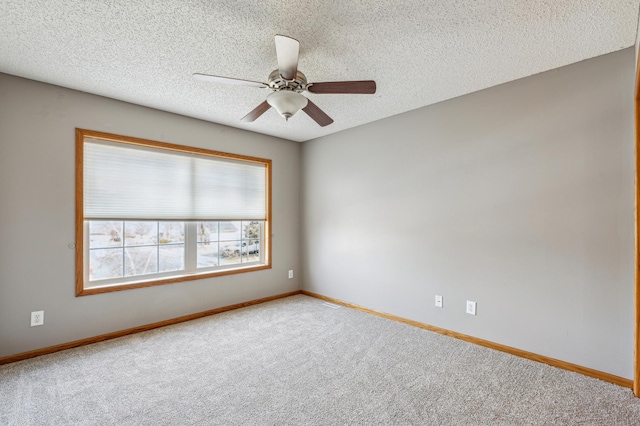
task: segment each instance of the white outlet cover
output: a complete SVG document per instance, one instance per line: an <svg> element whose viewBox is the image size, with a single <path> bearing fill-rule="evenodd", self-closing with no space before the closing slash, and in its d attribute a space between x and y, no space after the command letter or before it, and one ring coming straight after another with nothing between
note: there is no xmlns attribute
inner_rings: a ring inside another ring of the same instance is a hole
<svg viewBox="0 0 640 426"><path fill-rule="evenodd" d="M33 311L35 312L31 312L31 327L43 325L44 323L44 311Z"/></svg>
<svg viewBox="0 0 640 426"><path fill-rule="evenodd" d="M288 273L288 277L289 279L293 278L293 274L294 272L293 270L289 270Z"/></svg>
<svg viewBox="0 0 640 426"><path fill-rule="evenodd" d="M476 302L472 301L467 301L466 309L466 313L473 315L476 315Z"/></svg>

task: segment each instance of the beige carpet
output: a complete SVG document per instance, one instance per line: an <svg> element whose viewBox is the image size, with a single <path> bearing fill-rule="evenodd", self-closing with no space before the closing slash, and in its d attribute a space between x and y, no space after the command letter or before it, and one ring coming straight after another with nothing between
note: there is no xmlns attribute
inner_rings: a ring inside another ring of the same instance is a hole
<svg viewBox="0 0 640 426"><path fill-rule="evenodd" d="M307 425L361 424L472 425L640 425L640 401L628 389L342 307L334 308L319 300L301 295L0 367L0 425Z"/></svg>

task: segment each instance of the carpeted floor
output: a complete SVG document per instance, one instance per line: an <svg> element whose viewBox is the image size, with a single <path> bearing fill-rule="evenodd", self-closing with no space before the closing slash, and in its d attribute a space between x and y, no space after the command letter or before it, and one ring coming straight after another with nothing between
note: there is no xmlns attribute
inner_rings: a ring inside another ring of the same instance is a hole
<svg viewBox="0 0 640 426"><path fill-rule="evenodd" d="M317 299L299 295L243 309L7 365L0 366L0 425L333 425L337 424L500 425L640 425L640 400L628 389L343 307L334 308Z"/></svg>

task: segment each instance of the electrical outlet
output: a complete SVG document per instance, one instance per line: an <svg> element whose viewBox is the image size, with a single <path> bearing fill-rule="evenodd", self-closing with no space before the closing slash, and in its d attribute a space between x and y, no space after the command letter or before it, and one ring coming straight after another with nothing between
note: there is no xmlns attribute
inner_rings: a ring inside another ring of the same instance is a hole
<svg viewBox="0 0 640 426"><path fill-rule="evenodd" d="M443 297L440 295L435 295L435 306L441 308L443 307Z"/></svg>
<svg viewBox="0 0 640 426"><path fill-rule="evenodd" d="M31 327L43 325L44 323L44 311L33 311L35 312L31 312Z"/></svg>
<svg viewBox="0 0 640 426"><path fill-rule="evenodd" d="M467 301L466 308L466 312L467 314L476 315L476 302L472 301Z"/></svg>
<svg viewBox="0 0 640 426"><path fill-rule="evenodd" d="M289 270L288 273L288 278L291 279L293 278L293 275L294 271L293 270Z"/></svg>

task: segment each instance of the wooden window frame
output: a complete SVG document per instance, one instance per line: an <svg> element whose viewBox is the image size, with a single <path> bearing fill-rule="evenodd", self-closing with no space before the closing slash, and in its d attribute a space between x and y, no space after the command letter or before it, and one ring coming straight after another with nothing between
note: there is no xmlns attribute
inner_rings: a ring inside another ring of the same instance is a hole
<svg viewBox="0 0 640 426"><path fill-rule="evenodd" d="M271 165L271 160L260 158L162 142L77 128L76 133L76 196L75 224L76 228L75 254L76 266L75 270L76 278L76 296L82 296L154 286L256 271L272 268L271 217L271 194L272 190ZM115 142L176 152L196 154L204 156L258 163L265 165L265 173L267 195L266 200L266 216L264 220L264 264L245 266L167 278L153 278L135 283L117 284L99 287L85 287L85 241L84 194L84 148L85 138L89 138Z"/></svg>

